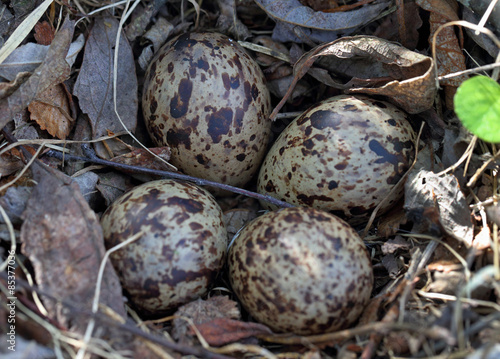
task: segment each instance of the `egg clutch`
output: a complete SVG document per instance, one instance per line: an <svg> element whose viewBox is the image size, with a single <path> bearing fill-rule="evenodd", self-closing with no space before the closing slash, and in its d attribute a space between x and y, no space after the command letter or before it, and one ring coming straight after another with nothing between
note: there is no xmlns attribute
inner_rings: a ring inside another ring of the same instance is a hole
<svg viewBox="0 0 500 359"><path fill-rule="evenodd" d="M186 174L243 188L252 178L257 177L257 191L298 206L281 210L262 202L269 211L245 226L229 248L221 210L211 192L192 184L173 180L153 181L142 185L123 195L105 211L101 221L107 247L113 247L139 232L144 233L138 240L112 254L111 260L119 275L126 294L136 309L150 316L164 315L179 306L206 294L227 261L227 273L233 291L250 315L275 331L302 334L315 334L347 328L355 322L368 302L372 291L373 279L371 260L362 240L352 227L367 220L374 208L384 201L379 213L386 211L401 198L403 192L392 190L408 168L413 156L415 135L405 113L389 103L364 96L343 95L327 99L307 110L289 124L274 143L270 145L271 123L269 118L271 103L264 76L259 66L238 43L219 33L185 33L164 44L146 71L142 102L144 121L155 145L171 147L171 163Z"/></svg>

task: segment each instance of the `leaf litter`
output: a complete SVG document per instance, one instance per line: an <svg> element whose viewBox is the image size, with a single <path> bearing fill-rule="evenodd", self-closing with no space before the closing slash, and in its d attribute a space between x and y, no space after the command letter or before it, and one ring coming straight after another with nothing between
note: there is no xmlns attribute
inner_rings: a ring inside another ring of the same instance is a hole
<svg viewBox="0 0 500 359"><path fill-rule="evenodd" d="M29 264L25 271L16 271L18 310L29 319L25 322L18 316L19 333L36 323L38 345L49 352L62 351L69 357L90 353L103 357L120 353L127 357L178 357L182 355L209 358L242 357L251 353L267 357L344 358L429 357L453 353L469 359L479 357L494 358L498 349L500 314L500 271L497 146L472 139L453 117L453 97L436 86L436 77L474 67L463 54L462 46L480 56L482 63L495 60L474 46L475 37L449 27L437 37L438 63L433 62L430 50L433 32L447 21L461 19L455 0L414 1L393 13L386 2L349 2L345 5L304 0L291 2L275 1L199 3L155 1L153 5L135 8L125 34L119 39L116 110L128 129L156 155L169 162L170 148L153 148L138 116L138 97L144 69L135 64L147 48L156 50L165 40L197 25L199 30L215 28L246 40L251 54L257 58L274 92L275 116L282 111L273 126L276 136L292 116L303 111L320 99L340 93L362 93L389 100L413 115L414 128L425 124L417 160L406 181L404 200L388 213L378 218L364 240L371 254L376 283L371 301L355 327L308 337L274 333L248 316L241 308L223 274L208 297L183 305L172 317L151 321L132 312L112 265L106 263L102 281L97 280L105 251L98 216L121 194L141 182L157 178L135 174L133 169L173 170L125 136L110 141L108 134L124 132L114 110L113 87L114 48L122 9L115 3L115 15L91 16L76 27L72 17L57 19L58 14L75 13L70 7L54 3L45 15L29 20L30 36L0 64L0 76L5 79L0 88L1 123L5 139L12 141L11 131L22 140L27 126L36 130L36 141L0 151L0 204L8 217L0 222L2 259L14 236L22 246L17 249L19 263ZM230 231L228 241L250 220L261 213L259 202L241 195L220 199ZM86 156L86 164L61 163L45 154L18 178L19 172L42 143L53 151L62 151L67 155ZM90 164L95 155L129 166L127 173ZM75 143L65 147L53 138L97 142L94 154ZM466 76L455 76L439 85L457 87ZM88 13L99 8L83 1L79 10ZM417 5L430 14L411 17ZM29 353L20 334L17 349ZM5 300L6 277L2 274L0 288ZM24 8L13 7L16 19ZM16 184L4 187L16 177Z"/></svg>

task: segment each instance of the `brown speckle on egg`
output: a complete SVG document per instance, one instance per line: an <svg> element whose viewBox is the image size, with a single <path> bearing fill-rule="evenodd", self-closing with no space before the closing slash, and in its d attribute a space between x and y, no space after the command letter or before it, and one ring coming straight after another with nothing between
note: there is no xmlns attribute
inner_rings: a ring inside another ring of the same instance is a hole
<svg viewBox="0 0 500 359"><path fill-rule="evenodd" d="M304 205L325 210L340 215L352 224L360 224L368 219L372 211L389 193L409 167L413 155L415 134L404 112L389 103L362 96L341 95L326 100L311 108L297 118L283 131L270 150L262 165L258 181L258 191L297 205ZM402 191L395 191L380 209L379 214L389 209L402 195ZM291 171L295 172L299 175L287 176ZM269 208L275 207L264 204Z"/></svg>
<svg viewBox="0 0 500 359"><path fill-rule="evenodd" d="M363 242L358 235L347 223L331 214L313 208L295 207L267 213L253 221L242 230L231 247L228 256L229 276L232 288L248 312L258 321L267 325L277 332L291 332L302 335L309 335L338 330L347 327L355 322L369 300L373 285L373 278L371 260Z"/></svg>
<svg viewBox="0 0 500 359"><path fill-rule="evenodd" d="M152 139L157 146L169 145L172 151L171 163L185 173L190 175L237 186L244 186L258 170L267 149L270 133L271 122L268 118L270 111L270 97L262 71L257 64L238 43L221 34L204 32L183 34L165 44L151 64L146 74L142 102L145 122ZM200 157L204 163L200 167Z"/></svg>
<svg viewBox="0 0 500 359"><path fill-rule="evenodd" d="M227 238L221 210L211 194L194 184L172 180L160 180L144 184L133 189L115 201L104 213L101 220L106 247L111 248L123 242L140 231L144 233L138 240L111 254L110 259L130 300L138 310L148 315L160 316L179 306L204 295L212 284L224 261Z"/></svg>

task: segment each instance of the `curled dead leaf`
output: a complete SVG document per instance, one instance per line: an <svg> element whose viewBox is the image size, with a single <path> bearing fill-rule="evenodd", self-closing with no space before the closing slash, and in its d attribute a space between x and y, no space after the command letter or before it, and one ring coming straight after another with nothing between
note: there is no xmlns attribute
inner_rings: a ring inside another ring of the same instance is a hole
<svg viewBox="0 0 500 359"><path fill-rule="evenodd" d="M355 36L351 37L345 37L326 44L320 45L303 55L294 66L294 79L287 93L270 116L273 120L285 102L292 92L297 82L308 72L314 77L317 72L310 71L314 62L319 59L320 66L328 69L330 76L326 77L324 71L320 71L316 78L327 85L341 89L348 93L360 93L385 96L391 102L412 114L421 112L431 107L437 92L435 67L432 58L409 50L397 44L372 36ZM335 77L339 76L352 78L345 84Z"/></svg>

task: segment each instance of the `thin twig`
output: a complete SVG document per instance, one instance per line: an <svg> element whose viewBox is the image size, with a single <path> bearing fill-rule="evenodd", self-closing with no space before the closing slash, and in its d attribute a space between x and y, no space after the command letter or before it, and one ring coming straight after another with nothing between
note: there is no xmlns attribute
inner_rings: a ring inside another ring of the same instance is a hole
<svg viewBox="0 0 500 359"><path fill-rule="evenodd" d="M51 300L65 307L72 312L95 320L101 324L118 328L123 330L136 336L157 344L161 346L186 355L192 355L203 358L212 359L230 359L230 357L210 352L201 347L187 346L166 340L162 337L155 335L146 333L139 328L130 325L126 323L120 323L117 321L100 312L98 313L93 313L69 302L65 300L57 298L48 292L39 288L38 286L32 286L27 282L20 278L16 278L16 287L36 292L44 297L44 300ZM7 273L0 273L0 279L7 280Z"/></svg>
<svg viewBox="0 0 500 359"><path fill-rule="evenodd" d="M66 154L53 150L50 150L43 155L66 161L80 161L93 163L103 165L127 172L140 173L162 177L189 181L201 186L212 186L227 191L240 194L249 197L268 202L279 207L289 208L295 206L270 196L257 193L232 186L195 177L173 172L157 170L142 167L123 164L98 158L88 146L83 146L88 157L78 156Z"/></svg>

